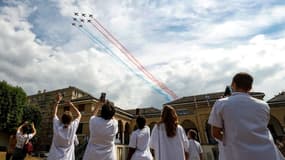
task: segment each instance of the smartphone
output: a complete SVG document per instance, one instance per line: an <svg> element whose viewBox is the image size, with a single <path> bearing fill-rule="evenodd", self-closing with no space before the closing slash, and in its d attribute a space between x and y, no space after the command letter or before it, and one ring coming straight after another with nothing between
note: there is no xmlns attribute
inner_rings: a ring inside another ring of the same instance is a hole
<svg viewBox="0 0 285 160"><path fill-rule="evenodd" d="M106 93L102 92L100 98L100 102L105 102L106 98Z"/></svg>

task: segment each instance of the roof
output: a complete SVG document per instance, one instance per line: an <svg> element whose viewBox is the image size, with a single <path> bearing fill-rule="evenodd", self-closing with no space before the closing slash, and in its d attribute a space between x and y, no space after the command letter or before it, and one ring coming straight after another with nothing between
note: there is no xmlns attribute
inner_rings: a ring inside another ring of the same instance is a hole
<svg viewBox="0 0 285 160"><path fill-rule="evenodd" d="M217 92L213 93L209 93L207 94L196 95L184 97L178 99L165 104L163 105L169 105L185 103L189 103L205 101L214 101L220 98L224 95L224 92ZM254 97L260 99L264 99L262 98L266 95L262 92L250 92L250 95Z"/></svg>
<svg viewBox="0 0 285 160"><path fill-rule="evenodd" d="M86 95L88 95L93 96L91 94L85 91L83 91L83 90L73 86L70 86L65 88L48 91L45 91L45 89L42 93L40 90L40 93L33 94L28 96L28 97L37 96L40 94L43 94L55 92L60 92L64 90L71 89L73 89L81 92L85 94Z"/></svg>
<svg viewBox="0 0 285 160"><path fill-rule="evenodd" d="M85 95L87 96L83 96L79 98L73 99L72 98L72 102L76 102L88 100L94 100L98 101L99 99L94 97L91 95Z"/></svg>
<svg viewBox="0 0 285 160"><path fill-rule="evenodd" d="M161 112L161 110L153 107L147 107L149 108L144 108L130 109L125 111L133 115L137 115L136 114L137 109L139 109L140 116L141 115L142 115L146 117L149 117L160 116Z"/></svg>
<svg viewBox="0 0 285 160"><path fill-rule="evenodd" d="M284 91L280 93L269 100L267 101L269 104L276 103L285 103L285 91Z"/></svg>
<svg viewBox="0 0 285 160"><path fill-rule="evenodd" d="M90 95L86 95L88 96L85 96L78 98L72 100L72 102L89 101L88 100L92 101L90 100L94 100L98 101L99 99L94 97ZM116 112L131 118L133 118L133 115L128 112L127 112L124 110L116 106L115 105Z"/></svg>

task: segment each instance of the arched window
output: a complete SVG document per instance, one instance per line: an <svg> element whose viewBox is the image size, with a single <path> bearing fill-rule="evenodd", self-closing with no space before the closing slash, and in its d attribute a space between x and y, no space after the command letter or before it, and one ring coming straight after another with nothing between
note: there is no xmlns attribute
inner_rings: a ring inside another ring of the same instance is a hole
<svg viewBox="0 0 285 160"><path fill-rule="evenodd" d="M270 116L270 120L268 126L268 127L275 141L277 139L282 139L282 138L284 134L283 128L282 127L278 119L276 118L272 115Z"/></svg>
<svg viewBox="0 0 285 160"><path fill-rule="evenodd" d="M188 120L185 120L181 123L183 124L181 124L184 129L186 134L187 134L187 132L191 129L195 130L197 133L197 140L199 141L200 140L199 135L198 129L197 128L194 122L190 120L186 119Z"/></svg>
<svg viewBox="0 0 285 160"><path fill-rule="evenodd" d="M118 123L118 132L116 136L116 140L118 140L117 143L121 144L123 141L122 142L123 138L123 124L121 120L119 120Z"/></svg>

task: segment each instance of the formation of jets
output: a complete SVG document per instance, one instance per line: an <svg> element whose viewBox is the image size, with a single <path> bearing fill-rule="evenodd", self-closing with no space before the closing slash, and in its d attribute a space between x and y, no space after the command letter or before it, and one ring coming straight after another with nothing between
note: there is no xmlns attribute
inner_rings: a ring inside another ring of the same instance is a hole
<svg viewBox="0 0 285 160"><path fill-rule="evenodd" d="M84 23L85 21L89 23L91 23L91 19L84 20L86 19L82 18L79 18L80 17L79 16L93 18L93 15L92 14L88 14L82 13L81 14L77 12L74 12L74 15L77 16L78 16L78 18L77 17L73 17L73 21L76 21ZM73 26L76 26L76 23L72 23ZM77 25L80 27L82 27L82 24L79 24L81 25Z"/></svg>

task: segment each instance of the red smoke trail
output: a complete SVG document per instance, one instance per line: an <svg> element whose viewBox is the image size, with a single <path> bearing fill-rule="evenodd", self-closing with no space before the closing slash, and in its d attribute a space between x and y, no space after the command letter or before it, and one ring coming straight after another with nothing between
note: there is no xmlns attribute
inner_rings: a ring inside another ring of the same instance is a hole
<svg viewBox="0 0 285 160"><path fill-rule="evenodd" d="M114 45L130 60L133 64L137 66L139 70L140 70L149 78L153 81L162 89L170 95L173 99L177 99L178 98L176 94L165 85L154 77L151 73L147 71L143 65L125 48L116 38L112 36L112 34L105 29L94 17L95 24L93 23L91 23L100 33Z"/></svg>

